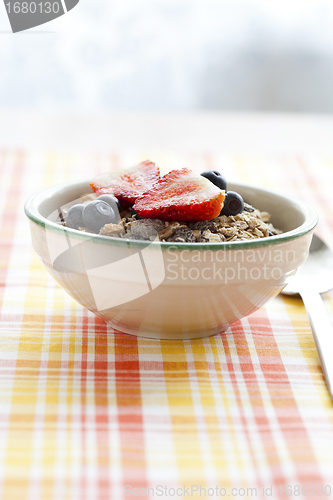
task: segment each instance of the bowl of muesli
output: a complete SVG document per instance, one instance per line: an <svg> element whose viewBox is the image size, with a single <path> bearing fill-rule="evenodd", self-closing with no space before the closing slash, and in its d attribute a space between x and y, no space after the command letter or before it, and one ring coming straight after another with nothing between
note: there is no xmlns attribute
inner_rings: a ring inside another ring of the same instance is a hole
<svg viewBox="0 0 333 500"><path fill-rule="evenodd" d="M307 257L313 232L318 220L315 210L307 204L281 193L240 183L226 183L223 177L216 171L197 174L188 169L173 171L161 177L154 163L146 161L135 167L98 176L92 179L51 187L33 196L26 202L25 210L30 222L33 246L49 273L77 302L105 320L114 329L137 336L166 339L187 339L205 337L223 332L234 322L251 314L280 292Z"/></svg>

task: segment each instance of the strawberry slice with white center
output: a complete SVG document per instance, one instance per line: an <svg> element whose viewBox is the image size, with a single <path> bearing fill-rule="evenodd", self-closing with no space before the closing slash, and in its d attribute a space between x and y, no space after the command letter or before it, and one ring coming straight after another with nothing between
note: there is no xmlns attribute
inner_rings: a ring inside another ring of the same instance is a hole
<svg viewBox="0 0 333 500"><path fill-rule="evenodd" d="M225 196L225 192L221 190L210 181L204 177L186 168L172 171L160 179L152 188L137 199L133 207L140 217L147 218L155 218L170 221L189 221L212 220L220 214L223 204Z"/></svg>
<svg viewBox="0 0 333 500"><path fill-rule="evenodd" d="M92 179L90 185L95 193L99 196L103 194L110 194L116 197L119 201L122 208L126 208L133 205L136 199L145 192L149 190L160 178L160 172L158 167L152 162L148 160L133 167L126 169L121 169L111 172L99 175Z"/></svg>

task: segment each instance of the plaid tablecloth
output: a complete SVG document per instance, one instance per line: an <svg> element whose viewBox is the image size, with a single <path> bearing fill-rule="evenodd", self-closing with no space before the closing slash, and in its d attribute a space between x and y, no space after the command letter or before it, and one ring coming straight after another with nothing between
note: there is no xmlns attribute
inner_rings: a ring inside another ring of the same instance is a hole
<svg viewBox="0 0 333 500"><path fill-rule="evenodd" d="M327 391L305 310L300 299L279 296L253 315L234 324L223 334L202 340L184 341L159 341L133 337L108 328L102 321L73 301L49 276L31 247L28 222L23 212L23 203L30 194L50 185L89 177L94 173L133 163L151 156L165 170L189 165L199 171L210 167L222 170L230 179L270 187L296 195L313 205L320 214L319 232L333 248L333 159L324 157L280 156L268 155L259 156L177 155L146 152L105 156L15 151L0 151L1 257L0 420L0 498L4 500L120 499L129 497L256 498L328 498L333 495L333 404ZM324 301L333 323L333 294L324 294Z"/></svg>

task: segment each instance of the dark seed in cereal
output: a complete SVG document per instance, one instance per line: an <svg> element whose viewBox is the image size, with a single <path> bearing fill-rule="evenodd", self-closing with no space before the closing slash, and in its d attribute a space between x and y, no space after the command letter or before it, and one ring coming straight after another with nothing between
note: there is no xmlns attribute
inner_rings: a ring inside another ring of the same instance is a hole
<svg viewBox="0 0 333 500"><path fill-rule="evenodd" d="M244 202L244 210L245 212L249 212L250 213L255 211L255 208L252 206Z"/></svg>
<svg viewBox="0 0 333 500"><path fill-rule="evenodd" d="M161 220L155 219L140 219L138 220L134 220L131 224L129 232L129 236L133 237L134 239L139 238L145 240L149 240L149 239L157 237L159 232L164 228L164 224Z"/></svg>
<svg viewBox="0 0 333 500"><path fill-rule="evenodd" d="M138 221L138 219L142 219L137 213L134 209L135 208L131 207L131 217L135 217Z"/></svg>
<svg viewBox="0 0 333 500"><path fill-rule="evenodd" d="M202 232L208 230L212 233L216 233L218 229L216 223L213 221L199 221L189 225L189 227L193 230L199 230Z"/></svg>
<svg viewBox="0 0 333 500"><path fill-rule="evenodd" d="M180 226L167 241L170 242L195 242L196 238L192 230L185 226Z"/></svg>

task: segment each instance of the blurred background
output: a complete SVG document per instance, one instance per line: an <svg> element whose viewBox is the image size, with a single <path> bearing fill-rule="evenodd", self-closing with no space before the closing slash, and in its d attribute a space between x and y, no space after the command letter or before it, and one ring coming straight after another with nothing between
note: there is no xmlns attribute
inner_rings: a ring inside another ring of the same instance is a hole
<svg viewBox="0 0 333 500"><path fill-rule="evenodd" d="M0 7L0 108L5 109L63 110L98 111L181 111L204 110L253 111L279 111L329 113L333 112L333 2L324 0L305 1L229 0L81 0L77 7L63 17L27 32L12 35L3 2Z"/></svg>

